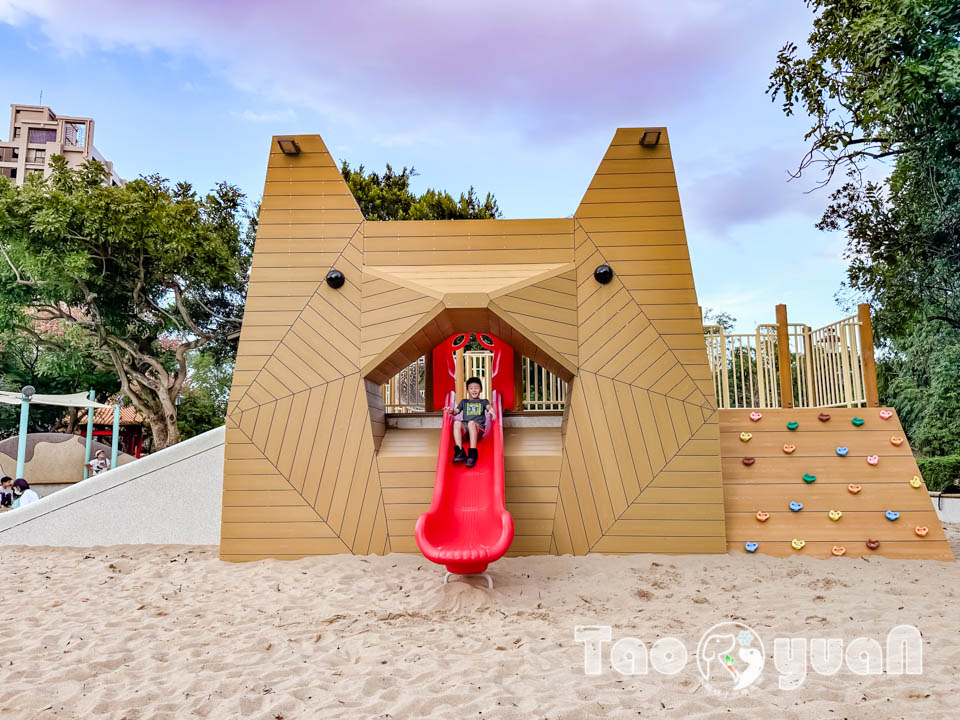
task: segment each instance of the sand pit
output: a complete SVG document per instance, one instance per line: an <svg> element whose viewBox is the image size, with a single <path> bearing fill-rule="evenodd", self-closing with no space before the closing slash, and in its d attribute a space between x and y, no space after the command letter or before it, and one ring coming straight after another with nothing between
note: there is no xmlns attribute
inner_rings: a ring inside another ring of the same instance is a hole
<svg viewBox="0 0 960 720"><path fill-rule="evenodd" d="M577 719L589 717L956 718L956 679L960 674L960 565L932 561L780 559L738 554L714 556L536 557L500 560L494 567L495 591L463 581L441 586L442 570L411 554L380 557L326 556L293 562L221 563L214 547L119 546L89 549L5 548L7 576L0 592L0 716L14 718L442 718L471 717ZM871 637L884 644L888 629L903 623L915 625L924 636L922 676L856 676L845 667L833 678L810 673L798 691L779 691L772 656L773 637ZM745 696L717 696L703 686L694 656L700 635L713 624L736 619L754 628L766 644L767 668ZM661 636L675 636L690 650L690 660L677 675L622 676L610 667L609 645L604 646L602 675L585 676L583 644L574 641L575 625L610 625L614 640L632 635L650 647ZM955 552L960 549L960 525L947 528Z"/></svg>

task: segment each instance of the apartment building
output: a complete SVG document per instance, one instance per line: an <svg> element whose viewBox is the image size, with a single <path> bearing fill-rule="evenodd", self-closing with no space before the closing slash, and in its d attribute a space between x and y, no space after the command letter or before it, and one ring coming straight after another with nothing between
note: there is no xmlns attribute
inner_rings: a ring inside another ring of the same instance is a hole
<svg viewBox="0 0 960 720"><path fill-rule="evenodd" d="M49 160L54 154L64 155L70 167L76 167L90 159L96 159L105 165L109 174L109 184L122 185L125 181L115 172L112 162L106 160L94 145L94 122L93 118L58 116L50 107L13 104L11 108L9 138L6 142L0 141L0 176L10 179L20 186L28 175L36 173L50 174Z"/></svg>

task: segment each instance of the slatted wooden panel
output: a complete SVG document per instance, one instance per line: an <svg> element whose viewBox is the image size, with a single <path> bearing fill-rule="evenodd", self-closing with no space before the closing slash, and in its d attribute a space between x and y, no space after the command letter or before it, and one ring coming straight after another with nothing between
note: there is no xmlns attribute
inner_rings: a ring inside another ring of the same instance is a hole
<svg viewBox="0 0 960 720"><path fill-rule="evenodd" d="M553 532L558 552L722 552L726 549L717 419L712 389L698 382L706 367L704 353L703 368L678 352L674 339L648 317L643 301L628 284L631 260L607 258L584 228L578 210L575 247L578 318L579 371L568 398L559 507ZM622 212L635 213L656 186L619 186L618 195L588 193L584 203L597 202L586 215L599 218L600 208L620 219ZM686 277L692 289L690 269L651 261L644 271L651 277ZM615 258L639 257L659 245L618 245ZM605 263L615 268L612 282L601 286L593 277L594 268ZM621 147L619 134L610 150L626 157L649 151L636 147ZM659 164L662 183L666 184L667 150L655 149L652 156ZM635 228L618 230L644 240L641 214ZM671 253L685 256L686 244L673 236Z"/></svg>
<svg viewBox="0 0 960 720"><path fill-rule="evenodd" d="M264 386L273 383L272 372L278 369L272 355L293 322L299 318L304 308L363 221L362 214L320 136L300 137L302 152L296 156L283 155L275 142L271 142L267 173L246 305L228 411L232 413L243 400L249 386L263 373ZM308 207L320 213L318 217L304 218L295 207ZM255 405L270 392L262 386L259 398L246 402L246 409ZM272 367L261 373L268 362Z"/></svg>
<svg viewBox="0 0 960 720"><path fill-rule="evenodd" d="M505 428L504 433L506 507L514 517L515 537L510 554L545 554L549 552L557 495L558 470L560 465L561 445L559 428ZM409 430L389 429L378 456L391 544L394 551L418 552L413 532L417 518L429 508L433 491L440 435L437 430Z"/></svg>
<svg viewBox="0 0 960 720"><path fill-rule="evenodd" d="M524 325L538 345L544 345L567 360L573 368L577 366L578 334L576 280L575 271L567 272L507 293L493 295L491 304L495 311Z"/></svg>
<svg viewBox="0 0 960 720"><path fill-rule="evenodd" d="M568 263L572 244L572 219L521 219L516 220L470 220L407 222L367 222L364 229L366 264L373 266L464 266L480 270L478 282L486 281L490 276L479 265ZM453 290L465 293L470 290Z"/></svg>
<svg viewBox="0 0 960 720"><path fill-rule="evenodd" d="M293 558L328 552L382 553L389 549L375 451L384 418L368 400L368 386L359 373L361 340L362 215L319 137L298 137L303 152L296 156L282 155L273 142L248 294L256 309L248 301L228 411L221 552L223 559L250 560L265 557ZM343 270L349 281L339 290L330 289L323 280L331 265Z"/></svg>
<svg viewBox="0 0 960 720"><path fill-rule="evenodd" d="M846 557L878 555L901 558L954 559L925 487L913 488L908 482L920 473L907 443L891 445L890 437L905 437L898 418L882 419L877 408L845 409L762 410L762 419L753 423L745 410L720 410L721 441L728 542L731 550L745 552L744 542L759 542L758 552L780 556L801 554L830 558L833 546L846 547ZM879 548L870 551L864 544L869 537L881 541ZM887 509L901 513L899 519L892 522L884 518ZM913 530L917 525L929 527L926 537L918 537ZM808 543L796 552L790 544L795 537ZM757 511L769 512L770 518L762 524L755 518ZM790 501L802 502L804 508L796 513L789 510ZM844 514L838 521L829 520L828 511L839 510ZM867 455L877 455L880 463L873 467L866 463ZM837 456L836 447L850 448L847 457ZM809 484L803 481L804 473L815 475L817 480ZM846 489L850 483L862 486L856 495ZM786 423L795 420L800 424L794 432L787 429ZM742 457L755 457L754 465L744 466ZM853 426L852 417L864 418L863 426ZM825 423L816 418L822 411L831 417ZM782 446L793 445L796 449L788 456ZM752 436L746 443L739 438L744 431Z"/></svg>
<svg viewBox="0 0 960 720"><path fill-rule="evenodd" d="M637 129L618 130L574 216L580 229L589 237L593 254L587 265L590 270L603 262L613 267L624 287L707 398L713 394L706 358L699 308L693 279L667 131L663 127L660 143L652 147L639 146ZM590 277L582 276L577 279L589 287Z"/></svg>

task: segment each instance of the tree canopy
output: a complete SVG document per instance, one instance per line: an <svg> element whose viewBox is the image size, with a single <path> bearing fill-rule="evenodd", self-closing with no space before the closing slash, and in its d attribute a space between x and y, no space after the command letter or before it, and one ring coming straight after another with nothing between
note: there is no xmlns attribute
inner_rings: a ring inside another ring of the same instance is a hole
<svg viewBox="0 0 960 720"><path fill-rule="evenodd" d="M389 163L382 175L375 172L367 173L363 164L353 170L347 161L342 161L341 171L365 218L369 220L439 220L462 219L490 219L500 217L501 213L493 195L488 192L482 201L472 186L456 200L449 192L428 189L421 195L417 196L410 187L411 179L417 175L414 168L403 167L402 171L396 172Z"/></svg>
<svg viewBox="0 0 960 720"><path fill-rule="evenodd" d="M847 284L840 297L852 301L866 298L873 306L875 332L883 348L881 386L885 401L912 407L906 418L908 431L923 452L960 452L960 434L936 431L960 413L960 399L945 391L960 334L960 7L955 0L804 0L815 15L805 54L791 41L780 51L768 91L774 99L781 98L786 115L802 110L811 118L808 153L800 160L796 175L819 169L819 183L826 186L840 170L845 182L832 193L818 228L846 232Z"/></svg>
<svg viewBox="0 0 960 720"><path fill-rule="evenodd" d="M63 339L36 332L35 318L57 321L81 336L90 349L84 354L95 366L116 372L122 391L150 423L156 450L179 440L175 400L188 377L187 354L194 349L228 344L240 327L250 261L254 222L246 215L243 193L225 182L201 197L186 183L171 184L159 176L144 177L113 188L104 185L105 169L94 160L77 169L68 168L63 157L53 156L50 179L30 175L21 189L0 178L0 328L33 338L39 346L65 350Z"/></svg>

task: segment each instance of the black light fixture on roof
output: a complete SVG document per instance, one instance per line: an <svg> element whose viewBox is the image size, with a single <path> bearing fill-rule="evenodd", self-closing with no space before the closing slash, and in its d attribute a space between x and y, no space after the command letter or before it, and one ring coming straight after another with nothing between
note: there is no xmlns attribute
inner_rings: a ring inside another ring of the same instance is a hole
<svg viewBox="0 0 960 720"><path fill-rule="evenodd" d="M643 146L654 146L658 144L660 140L662 131L659 129L644 129L640 139L639 144Z"/></svg>
<svg viewBox="0 0 960 720"><path fill-rule="evenodd" d="M338 289L344 285L345 281L345 277L343 273L333 267L326 275L326 284L333 289Z"/></svg>
<svg viewBox="0 0 960 720"><path fill-rule="evenodd" d="M280 148L283 153L289 155L295 155L300 153L300 146L293 137L281 137L277 139L277 141Z"/></svg>

